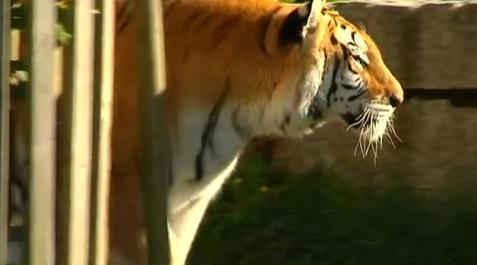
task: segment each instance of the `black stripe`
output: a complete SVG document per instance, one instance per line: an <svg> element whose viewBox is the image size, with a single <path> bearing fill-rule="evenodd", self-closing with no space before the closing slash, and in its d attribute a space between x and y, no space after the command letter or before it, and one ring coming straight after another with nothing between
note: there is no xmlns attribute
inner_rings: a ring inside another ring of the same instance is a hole
<svg viewBox="0 0 477 265"><path fill-rule="evenodd" d="M333 67L332 83L330 88L329 89L327 96L327 107L330 107L331 99L331 94L335 93L337 89L337 85L335 80L339 67L340 62L335 62L334 69Z"/></svg>
<svg viewBox="0 0 477 265"><path fill-rule="evenodd" d="M328 69L328 63L329 63L328 59L328 55L325 49L324 54L323 72L321 78L321 83L320 88L324 83L324 82Z"/></svg>
<svg viewBox="0 0 477 265"><path fill-rule="evenodd" d="M331 35L330 40L333 45L337 45L338 43L338 41L334 35Z"/></svg>
<svg viewBox="0 0 477 265"><path fill-rule="evenodd" d="M259 46L263 53L268 57L270 56L267 50L266 45L266 36L273 18L275 15L281 8L280 6L277 6L268 14L259 21L259 37L258 35L259 42Z"/></svg>
<svg viewBox="0 0 477 265"><path fill-rule="evenodd" d="M286 114L285 117L280 126L281 131L285 134L286 134L286 124L287 126L290 122L290 118L291 120L290 114Z"/></svg>
<svg viewBox="0 0 477 265"><path fill-rule="evenodd" d="M129 13L130 12L132 8L131 7L134 2L132 1L116 1L116 18L118 18L122 16L127 12Z"/></svg>
<svg viewBox="0 0 477 265"><path fill-rule="evenodd" d="M340 46L342 50L343 56L345 59L349 54L349 53L348 49L344 44L340 43Z"/></svg>
<svg viewBox="0 0 477 265"><path fill-rule="evenodd" d="M119 5L119 9L115 16L116 20L116 33L120 33L124 31L124 30L129 24L132 18L132 14L134 11L135 3L131 1L127 1L126 3L122 4Z"/></svg>
<svg viewBox="0 0 477 265"><path fill-rule="evenodd" d="M211 23L215 17L214 18L214 14L211 14L206 12L202 12L195 22L194 20L193 24L191 24L191 32L196 32L201 30L207 25Z"/></svg>
<svg viewBox="0 0 477 265"><path fill-rule="evenodd" d="M247 139L249 134L247 132L242 126L240 126L238 119L238 114L240 110L240 107L237 107L232 114L232 123L233 127L237 134L238 135L242 138Z"/></svg>
<svg viewBox="0 0 477 265"><path fill-rule="evenodd" d="M191 25L201 16L205 14L199 10L200 11L195 10L187 15L187 16L183 21L181 27L181 31L179 32L184 32L189 30L191 29ZM205 15L207 15L206 13Z"/></svg>
<svg viewBox="0 0 477 265"><path fill-rule="evenodd" d="M225 85L222 91L214 105L209 115L208 120L206 124L202 133L201 140L201 146L195 160L196 176L196 180L199 181L203 178L204 172L204 168L203 159L207 146L211 151L211 152L215 153L215 149L213 145L213 136L221 110L224 104L227 95L230 89L230 77L228 76L225 81Z"/></svg>
<svg viewBox="0 0 477 265"><path fill-rule="evenodd" d="M362 89L364 86L363 80L360 80L357 87L358 89Z"/></svg>
<svg viewBox="0 0 477 265"><path fill-rule="evenodd" d="M352 67L350 62L347 62L347 66L348 70L354 74L357 74L355 75L359 74L359 73L355 71Z"/></svg>
<svg viewBox="0 0 477 265"><path fill-rule="evenodd" d="M307 111L307 115L311 115L314 118L321 118L322 114L322 111L318 108L316 104L314 104L317 96L318 96L319 90L323 87L326 74L327 74L328 68L328 56L326 52L326 51L323 52L324 58L320 84L317 90L311 99L312 101L309 105L309 107ZM299 105L299 101L301 98L301 94L297 94L298 97L296 101ZM299 87L296 87L297 91L300 91Z"/></svg>
<svg viewBox="0 0 477 265"><path fill-rule="evenodd" d="M210 44L210 49L214 49L217 45L225 39L227 35L227 34L232 31L230 30L235 24L239 22L240 17L238 16L234 16L225 20L216 27L213 34L212 39L211 46Z"/></svg>
<svg viewBox="0 0 477 265"><path fill-rule="evenodd" d="M353 101L360 97L361 96L365 93L366 93L366 90L362 90L362 91L355 95L348 98L348 101Z"/></svg>
<svg viewBox="0 0 477 265"><path fill-rule="evenodd" d="M269 89L267 95L267 100L270 101L273 99L274 91L275 93L278 83L279 82L275 80L273 84L272 89ZM262 81L260 81L261 83L262 85Z"/></svg>
<svg viewBox="0 0 477 265"><path fill-rule="evenodd" d="M349 90L353 90L357 87L352 86L354 85L345 84L340 85L345 89Z"/></svg>
<svg viewBox="0 0 477 265"><path fill-rule="evenodd" d="M164 14L164 18L167 18L171 11L177 3L181 2L179 1L173 1L168 7Z"/></svg>

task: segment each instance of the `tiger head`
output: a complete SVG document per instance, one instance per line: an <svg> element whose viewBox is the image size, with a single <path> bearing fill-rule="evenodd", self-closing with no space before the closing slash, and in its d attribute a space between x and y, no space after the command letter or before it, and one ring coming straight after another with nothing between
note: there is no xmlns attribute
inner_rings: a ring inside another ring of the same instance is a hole
<svg viewBox="0 0 477 265"><path fill-rule="evenodd" d="M282 31L288 34L284 39L289 38L291 30L284 30L292 24L296 24L291 28L300 28L299 35L295 37L295 44L298 40L301 50L302 58L306 63L301 88L310 93L301 93L306 95L303 99L303 112L315 122L324 121L335 118L339 118L348 124L348 128L356 128L360 133L360 139L369 143L378 143L390 132L394 132L392 125L392 119L395 108L403 102L403 91L400 84L385 64L377 46L370 36L362 29L349 22L335 11L324 7L322 1L316 0L297 8L289 14L284 23Z"/></svg>

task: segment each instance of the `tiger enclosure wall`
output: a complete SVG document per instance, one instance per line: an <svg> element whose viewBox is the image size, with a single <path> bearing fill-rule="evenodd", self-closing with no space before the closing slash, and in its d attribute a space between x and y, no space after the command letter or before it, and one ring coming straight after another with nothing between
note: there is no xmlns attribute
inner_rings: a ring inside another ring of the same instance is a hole
<svg viewBox="0 0 477 265"><path fill-rule="evenodd" d="M364 25L367 31L376 41L389 67L401 82L405 90L405 104L398 109L395 129L404 143L397 143L397 150L386 142L375 164L371 155L364 160L358 155L355 159L353 152L358 139L356 134L344 132L344 126L335 123L327 125L303 141L276 140L270 147L273 159L295 171L307 171L314 166L322 164L337 170L344 176L359 182L378 182L385 186L398 183L407 183L420 190L437 194L450 189L467 191L472 203L477 203L477 196L471 189L477 185L477 146L476 142L477 110L477 3L473 1L353 1L353 3L336 4L335 8L352 22Z"/></svg>

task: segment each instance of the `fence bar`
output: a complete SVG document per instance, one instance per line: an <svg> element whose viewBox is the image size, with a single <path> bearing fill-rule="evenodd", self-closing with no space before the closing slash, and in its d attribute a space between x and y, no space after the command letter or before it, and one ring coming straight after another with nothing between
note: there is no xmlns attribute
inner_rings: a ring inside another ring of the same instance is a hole
<svg viewBox="0 0 477 265"><path fill-rule="evenodd" d="M29 117L29 128L28 132L29 140L29 201L27 258L28 264L40 264L45 265L54 264L54 192L55 188L54 167L55 156L54 152L55 142L55 129L56 117L55 112L54 69L53 61L55 42L55 9L53 1L32 0L30 4L30 21L28 29L30 48L30 58L29 62L30 84L28 89Z"/></svg>
<svg viewBox="0 0 477 265"><path fill-rule="evenodd" d="M2 0L0 7L0 29L1 33L0 46L0 127L0 265L6 265L7 261L8 229L8 198L9 156L9 128L10 90L9 86L10 64L10 11L11 5L10 0Z"/></svg>
<svg viewBox="0 0 477 265"><path fill-rule="evenodd" d="M90 265L106 265L108 254L108 240L109 186L110 162L110 148L112 95L113 78L114 52L114 8L113 1L109 0L96 0L96 8L100 13L97 17L95 25L95 63L93 115L93 149L92 182L91 219L90 250Z"/></svg>
<svg viewBox="0 0 477 265"><path fill-rule="evenodd" d="M65 191L63 203L67 205L65 210L60 206L60 224L65 226L61 232L59 247L58 264L79 265L84 265L89 263L88 257L90 210L91 160L92 142L93 69L94 43L94 0L77 0L69 2L72 14L68 22L72 30L73 40L66 50L65 84L59 108L61 108L60 126L58 127L61 143L58 160L61 164L59 168L61 181Z"/></svg>
<svg viewBox="0 0 477 265"><path fill-rule="evenodd" d="M165 105L163 92L166 86L164 55L162 8L160 1L154 0L143 0L138 2L139 31L138 42L138 52L139 78L141 93L139 106L141 106L141 138L142 142L141 149L141 174L144 208L147 229L148 251L149 265L164 265L169 264L169 244L167 226L167 206L168 176L170 164L170 156L163 110Z"/></svg>

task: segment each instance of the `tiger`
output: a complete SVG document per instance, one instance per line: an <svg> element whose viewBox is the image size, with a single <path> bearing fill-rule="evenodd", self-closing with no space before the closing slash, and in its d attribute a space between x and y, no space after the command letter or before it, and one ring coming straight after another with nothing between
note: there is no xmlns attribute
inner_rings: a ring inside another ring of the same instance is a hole
<svg viewBox="0 0 477 265"><path fill-rule="evenodd" d="M164 0L163 5L164 33L167 81L165 93L167 118L172 152L171 179L168 198L168 220L172 265L184 265L197 231L209 205L219 192L223 184L232 173L243 150L251 140L261 136L301 137L310 133L332 120L340 120L359 133L363 145L378 143L391 130L394 110L404 99L403 89L384 62L379 49L371 37L361 28L351 23L321 0L316 0L301 4L282 3L275 0ZM134 70L128 65L128 72L116 75L127 76ZM124 211L124 204L115 203L119 211ZM115 115L117 119L131 114L124 111L122 115ZM131 40L125 35L123 39L126 43ZM117 236L116 231L112 231L112 238ZM131 237L125 237L129 245ZM134 160L125 158L120 161ZM118 53L125 52L119 48ZM116 142L124 144L122 140Z"/></svg>
<svg viewBox="0 0 477 265"><path fill-rule="evenodd" d="M366 149L379 143L393 130L394 111L404 101L404 92L399 82L386 65L377 45L364 29L351 23L322 0L310 0L306 3L284 3L277 0L162 0L167 88L164 95L167 127L171 145L171 159L167 217L171 258L171 265L184 265L200 224L209 206L233 171L243 151L252 140L264 136L272 136L298 138L312 133L332 120L339 120L358 133L360 144ZM112 264L146 264L144 221L142 217L138 161L139 145L138 66L136 62L137 11L133 0L116 0L116 29L113 121L111 145L110 244Z"/></svg>
<svg viewBox="0 0 477 265"><path fill-rule="evenodd" d="M196 1L176 1L167 7L164 14L168 88L175 108L177 123L174 129L173 182L170 187L169 204L169 219L173 264L184 265L195 234L210 202L216 195L235 167L241 152L252 138L264 136L300 137L310 133L330 120L337 118L360 131L364 140L370 143L379 142L389 127L394 109L403 101L403 91L400 84L383 62L379 49L373 40L363 31L318 0L299 5L279 3L273 0L200 0Z"/></svg>

